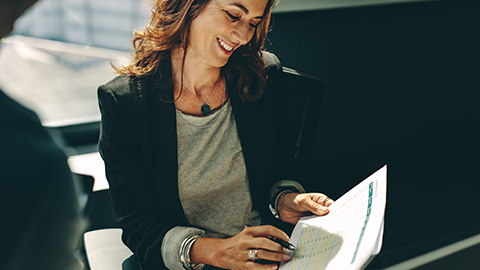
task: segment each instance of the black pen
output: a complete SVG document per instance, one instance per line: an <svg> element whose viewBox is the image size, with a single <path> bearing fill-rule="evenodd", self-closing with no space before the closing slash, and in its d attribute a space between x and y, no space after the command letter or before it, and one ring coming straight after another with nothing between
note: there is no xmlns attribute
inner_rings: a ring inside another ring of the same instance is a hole
<svg viewBox="0 0 480 270"><path fill-rule="evenodd" d="M283 247L290 250L294 250L297 248L294 245L283 240L276 238L272 236L267 236L267 238L275 242L280 244Z"/></svg>

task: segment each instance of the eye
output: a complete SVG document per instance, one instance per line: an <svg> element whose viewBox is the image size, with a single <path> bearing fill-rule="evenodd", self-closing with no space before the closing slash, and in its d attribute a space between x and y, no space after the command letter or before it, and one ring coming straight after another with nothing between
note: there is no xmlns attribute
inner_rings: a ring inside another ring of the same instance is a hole
<svg viewBox="0 0 480 270"><path fill-rule="evenodd" d="M259 23L256 24L250 23L249 24L250 29L256 29L257 28Z"/></svg>
<svg viewBox="0 0 480 270"><path fill-rule="evenodd" d="M228 16L232 22L234 22L239 21L240 17L238 16L236 16L227 11L225 11Z"/></svg>

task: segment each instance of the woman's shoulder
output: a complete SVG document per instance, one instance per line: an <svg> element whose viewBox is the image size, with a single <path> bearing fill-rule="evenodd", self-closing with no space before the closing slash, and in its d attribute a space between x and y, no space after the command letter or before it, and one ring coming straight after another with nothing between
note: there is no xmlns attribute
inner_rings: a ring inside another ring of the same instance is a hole
<svg viewBox="0 0 480 270"><path fill-rule="evenodd" d="M131 96L137 94L138 94L139 90L137 86L133 83L135 79L131 76L127 75L121 75L114 78L108 82L100 86L98 90L99 94L103 92L112 94L116 96Z"/></svg>
<svg viewBox="0 0 480 270"><path fill-rule="evenodd" d="M127 75L121 75L114 78L110 81L100 86L99 87L97 93L99 101L102 101L108 99L113 99L117 103L127 103L125 104L135 103L141 101L145 101L145 98L149 92L148 85L148 78L144 78Z"/></svg>
<svg viewBox="0 0 480 270"><path fill-rule="evenodd" d="M266 51L262 51L262 55L265 66L266 71L270 73L273 72L277 72L281 70L282 69L282 65L278 57L274 54L270 52Z"/></svg>

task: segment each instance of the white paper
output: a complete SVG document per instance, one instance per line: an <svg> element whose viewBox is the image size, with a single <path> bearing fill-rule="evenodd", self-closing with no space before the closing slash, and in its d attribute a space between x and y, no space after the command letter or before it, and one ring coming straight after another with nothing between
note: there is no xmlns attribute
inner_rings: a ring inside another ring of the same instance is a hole
<svg viewBox="0 0 480 270"><path fill-rule="evenodd" d="M379 253L382 245L383 231L383 224L386 201L387 166L385 166L364 180L345 194L331 205L329 214L322 216L313 216L301 218L295 227L290 240L297 248L291 261L280 266L280 270L294 270L303 269L307 270L330 269L360 269L366 266L373 256Z"/></svg>

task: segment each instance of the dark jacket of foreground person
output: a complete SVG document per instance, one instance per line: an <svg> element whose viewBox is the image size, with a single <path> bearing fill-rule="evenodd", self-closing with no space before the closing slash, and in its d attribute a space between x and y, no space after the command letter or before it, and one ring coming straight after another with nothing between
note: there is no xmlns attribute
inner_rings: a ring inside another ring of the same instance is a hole
<svg viewBox="0 0 480 270"><path fill-rule="evenodd" d="M80 265L74 254L78 248L83 226L77 194L67 162L66 156L42 126L36 114L16 102L0 91L0 196L1 218L0 230L2 242L0 256L0 270L29 270L34 269L67 270L79 269Z"/></svg>

